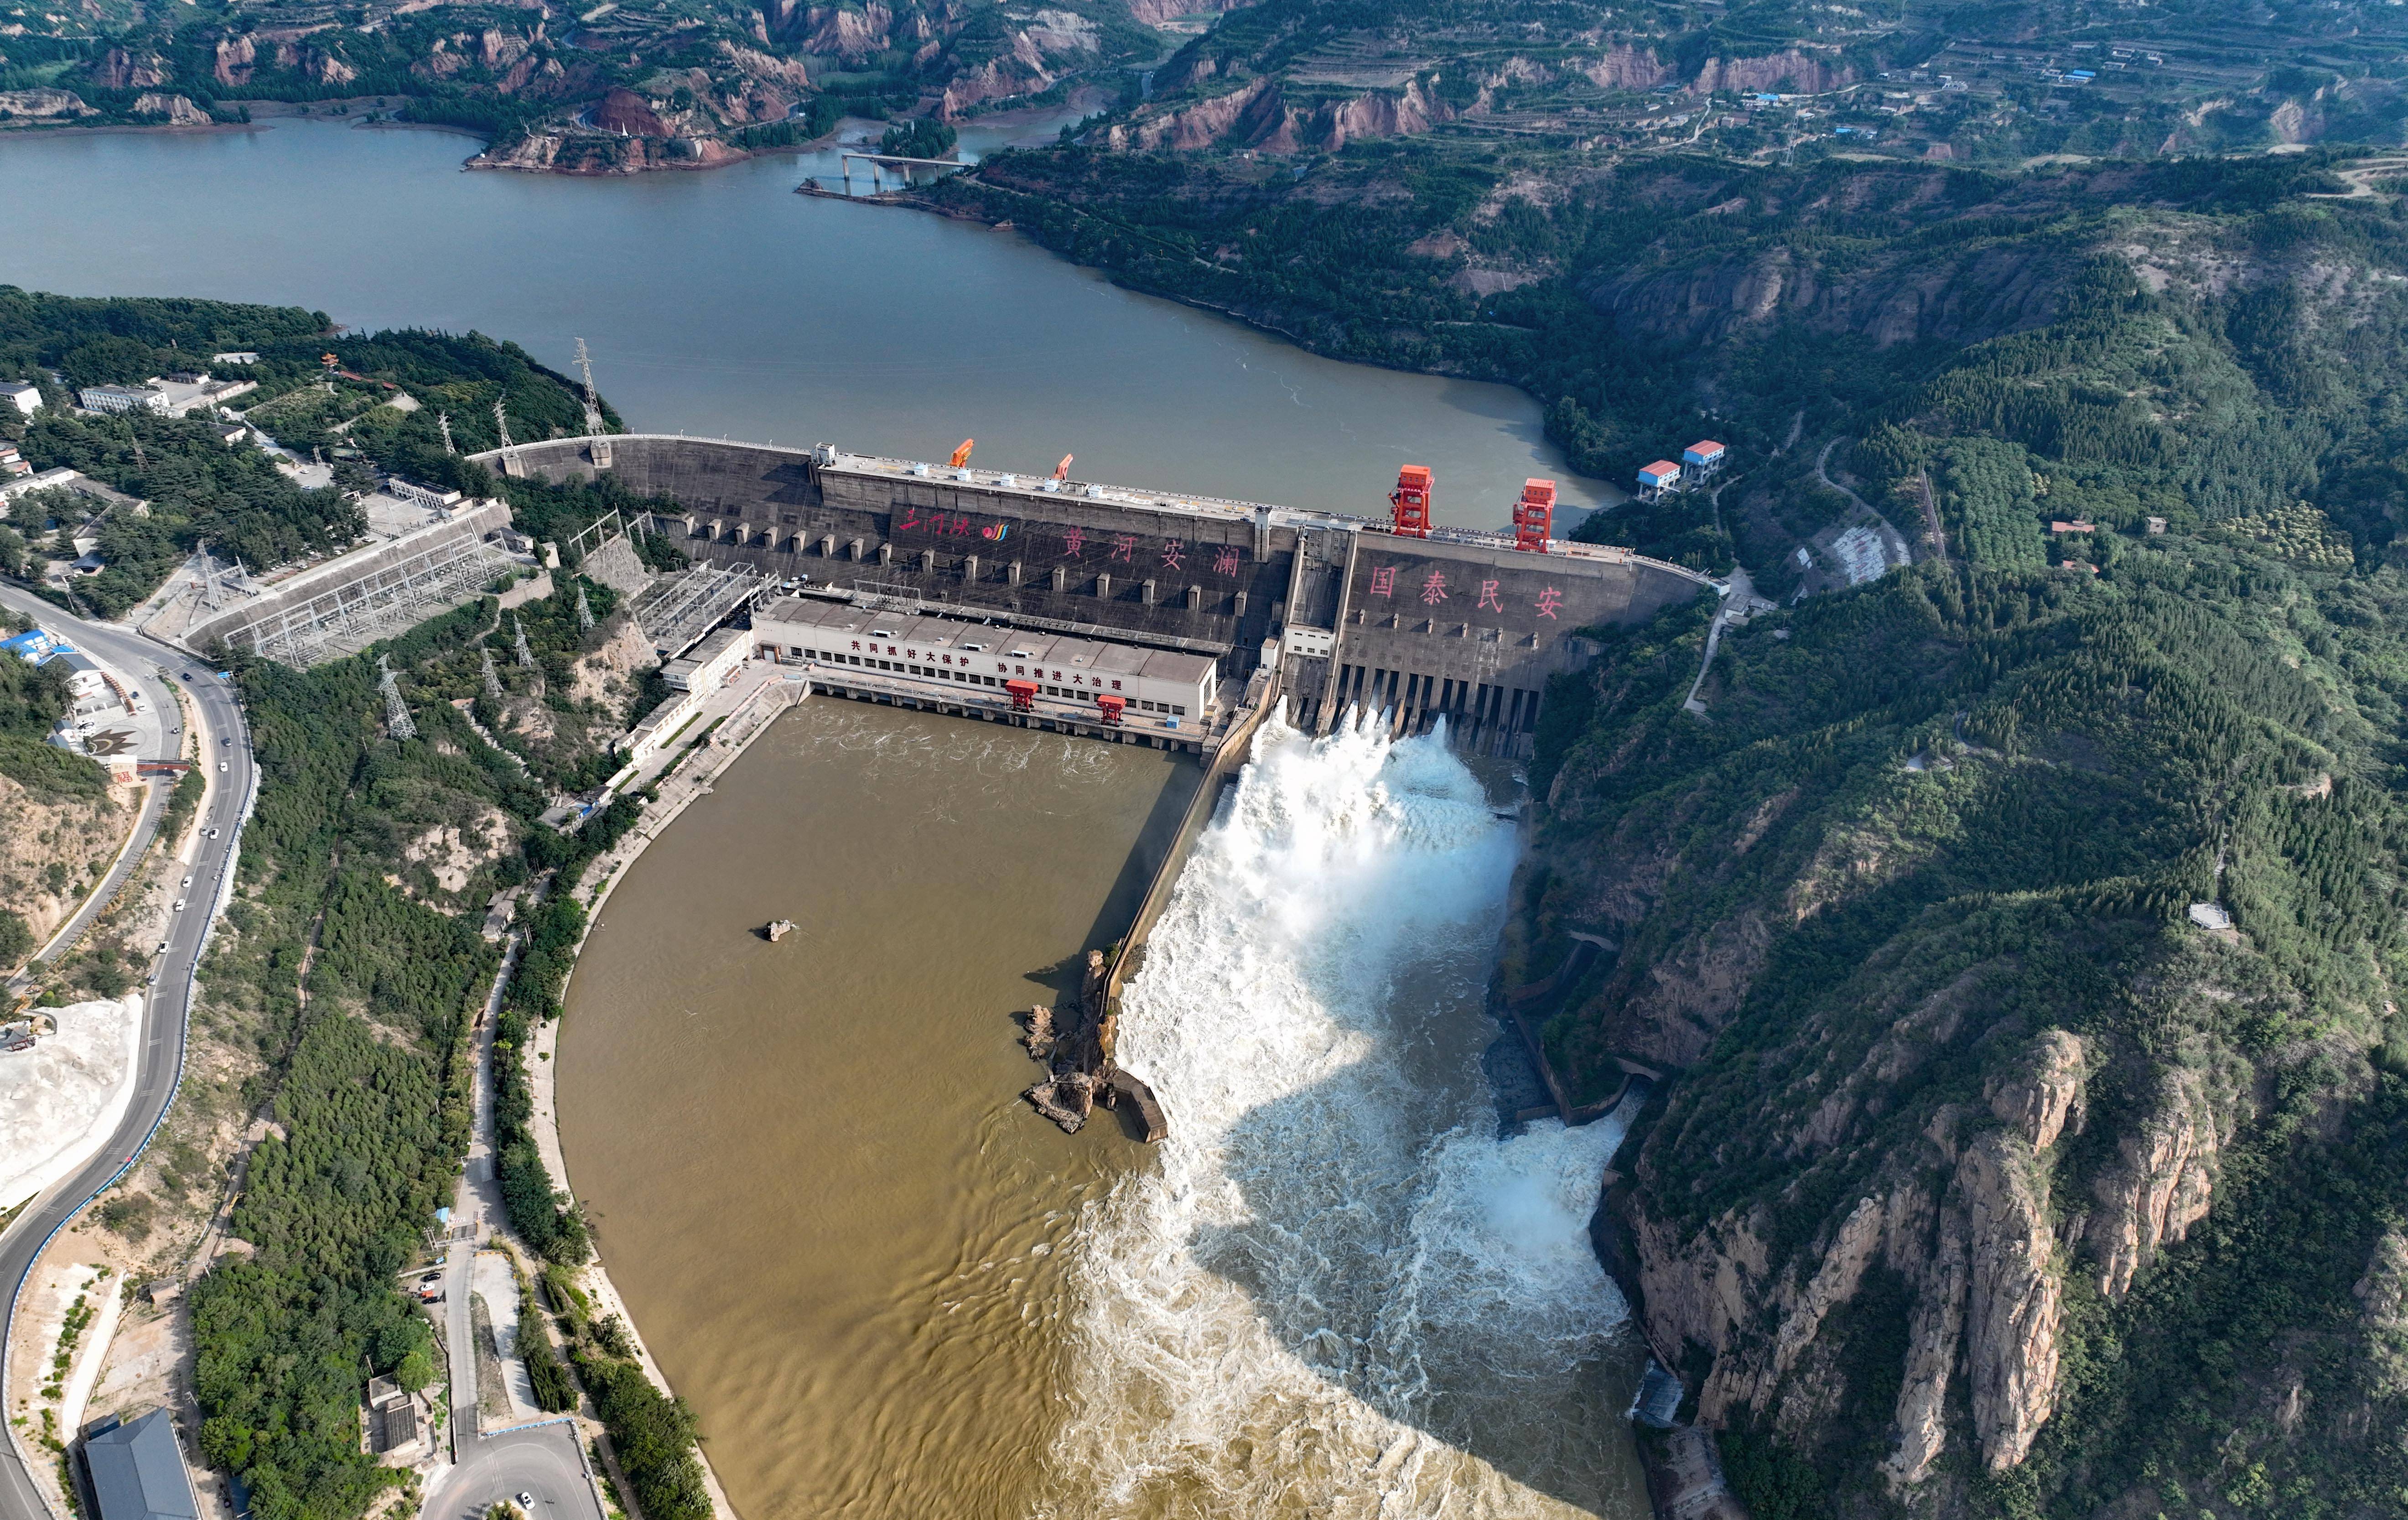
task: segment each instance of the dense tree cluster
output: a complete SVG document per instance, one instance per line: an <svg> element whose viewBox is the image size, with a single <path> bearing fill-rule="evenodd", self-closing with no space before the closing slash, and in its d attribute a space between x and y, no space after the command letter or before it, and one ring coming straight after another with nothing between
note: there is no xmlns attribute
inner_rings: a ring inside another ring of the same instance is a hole
<svg viewBox="0 0 2408 1520"><path fill-rule="evenodd" d="M663 1395L636 1362L595 1351L581 1355L577 1365L610 1434L614 1450L634 1488L636 1500L649 1520L705 1520L713 1513L695 1450L696 1429L685 1402Z"/></svg>
<svg viewBox="0 0 2408 1520"><path fill-rule="evenodd" d="M221 559L239 559L257 570L349 547L366 525L350 495L374 487L376 469L478 494L499 495L488 472L446 449L441 418L462 454L499 443L494 407L502 406L517 440L564 436L584 429L580 389L516 346L481 336L401 330L357 336L337 335L323 312L188 300L67 298L0 287L0 374L43 383L48 405L30 423L0 416L0 426L36 468L72 468L149 506L99 512L94 532L105 568L75 582L78 595L106 617L136 606L205 539ZM258 427L304 458L314 451L336 464L336 486L307 491L248 441L229 448L208 416L171 419L139 411L97 417L77 416L52 369L70 386L137 382L178 369L256 381L258 389L236 399ZM0 542L0 569L22 574L27 535L40 536L49 519L72 526L98 509L95 501L55 492L21 505ZM551 531L570 509L541 509L553 495L539 483L517 482L510 495L536 508L533 530ZM220 351L255 353L254 362L212 364ZM330 390L322 359L331 352L339 370ZM620 425L605 402L605 426Z"/></svg>
<svg viewBox="0 0 2408 1520"><path fill-rule="evenodd" d="M194 1290L194 1386L203 1414L202 1455L245 1480L261 1520L300 1520L358 1514L399 1476L359 1452L363 1369L393 1374L422 1386L432 1376L431 1331L394 1289L393 1277L417 1253L437 1204L448 1196L457 1152L446 1135L466 1118L446 1111L444 1062L466 1059L466 1044L441 1052L386 1042L358 1017L330 1012L310 1020L287 1061L273 1113L287 1133L259 1144L231 1227L259 1252L218 1266Z"/></svg>

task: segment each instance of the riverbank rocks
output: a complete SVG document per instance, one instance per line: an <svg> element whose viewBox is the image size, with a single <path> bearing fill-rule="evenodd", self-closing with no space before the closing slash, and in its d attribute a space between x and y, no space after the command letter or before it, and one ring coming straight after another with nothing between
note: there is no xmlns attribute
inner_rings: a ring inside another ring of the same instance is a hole
<svg viewBox="0 0 2408 1520"><path fill-rule="evenodd" d="M1075 1134L1082 1127L1093 1109L1096 1093L1096 1080L1083 1072L1071 1071L1028 1088L1024 1096L1043 1116L1058 1125L1066 1133Z"/></svg>
<svg viewBox="0 0 2408 1520"><path fill-rule="evenodd" d="M1022 1042L1033 1060L1045 1061L1052 1055L1055 1042L1053 1010L1040 1005L1032 1008L1022 1019L1025 1028Z"/></svg>
<svg viewBox="0 0 2408 1520"><path fill-rule="evenodd" d="M1109 994L1110 965L1103 952L1090 949L1083 957L1080 1002L1057 1019L1054 1010L1039 1005L1014 1018L1025 1026L1021 1042L1033 1059L1050 1064L1051 1077L1025 1090L1024 1098L1067 1133L1078 1133L1097 1104L1111 1110L1127 1105L1146 1143L1155 1143L1168 1136L1167 1117L1147 1083L1114 1065L1111 1054L1114 1017Z"/></svg>

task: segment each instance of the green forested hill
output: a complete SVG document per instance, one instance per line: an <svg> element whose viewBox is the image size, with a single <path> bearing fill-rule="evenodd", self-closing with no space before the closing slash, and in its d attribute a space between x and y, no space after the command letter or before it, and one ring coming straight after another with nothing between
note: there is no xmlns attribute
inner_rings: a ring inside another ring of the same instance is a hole
<svg viewBox="0 0 2408 1520"><path fill-rule="evenodd" d="M624 801L567 835L538 823L557 786L583 782L531 752L532 776L483 739L451 704L481 691L480 646L504 634L489 599L438 618L383 646L423 736L401 743L381 733L376 662L363 655L302 673L248 658L236 664L263 772L257 812L245 828L240 887L205 969L208 1030L244 1029L264 1065L249 1095L283 1130L254 1152L231 1227L257 1250L211 1271L193 1290L194 1376L204 1457L244 1479L262 1520L340 1520L367 1512L400 1477L359 1452L360 1402L368 1374L393 1375L413 1389L441 1377L442 1351L399 1291L397 1273L425 1253L437 1206L449 1203L469 1132L474 1020L501 957L475 930L490 893L552 870L574 872L628 825L635 809ZM607 636L578 631L572 588L522 609L539 671L512 670L513 700L539 679L567 686L569 663ZM477 842L465 883L443 891L416 849L449 826ZM582 913L560 903L535 916L538 947L552 946L564 915L572 938ZM556 712L564 730L580 718L615 730L625 713ZM528 1202L529 1217L554 1228L548 1190ZM609 589L587 583L588 600L608 617Z"/></svg>
<svg viewBox="0 0 2408 1520"><path fill-rule="evenodd" d="M1963 342L1892 343L1850 405L1804 410L1802 454L1821 417L1856 439L1831 456L1910 531L1928 488L1948 554L1733 626L1703 689L1705 719L1680 710L1702 652L1705 614L1616 633L1588 676L1561 683L1533 775L1549 800L1508 970L1543 976L1584 930L1620 942L1554 1011L1545 1040L1582 1097L1612 1091L1628 1056L1678 1073L1640 1119L1608 1203L1627 1232L1627 1276L1759 1515L2380 1516L2407 1504L2408 1022L2400 1010L2408 827L2408 583L2398 545L2399 370L2408 359L2397 208L2290 195L2218 211L2115 210L2043 235L2064 272L2031 320ZM1807 472L1758 443L1756 493L1723 495L1736 558L1779 590L1781 549L1823 514ZM1773 407L1747 398L1764 348L1704 351L1696 372L1734 419L1777 420L1793 383L1768 376ZM1828 364L1862 338L1799 314L1768 342Z"/></svg>
<svg viewBox="0 0 2408 1520"><path fill-rule="evenodd" d="M1938 1460L1918 1473L1913 1507L1979 1514L2378 1514L2397 1513L2408 1390L2397 1374L2399 1253L2408 1222L2408 1025L2394 1010L2402 963L2399 756L2408 590L2392 572L2303 572L2248 550L2143 539L2100 576L1926 566L1725 639L1708 725L1681 713L1698 628L1660 627L1627 636L1539 766L1552 798L1539 904L1525 928L1536 970L1571 928L1620 930L1621 954L1581 987L1546 1030L1572 1080L1598 1092L1615 1082L1614 1054L1684 1072L1636 1131L1613 1205L1645 1255L1650 1321L1740 1447L1811 1470L1835 1513L1885 1513L1911 1371L1938 1369ZM2026 1128L2034 1063L2069 1035L2055 1136ZM1820 1324L1799 1318L1804 1284L1857 1275ZM1733 1321L1697 1290L1718 1271L1742 1283L1751 1311ZM2003 1198L1974 1163L1985 1143L2011 1154L2023 1178ZM2013 1399L1974 1404L1985 1361L2028 1380ZM1850 1223L1870 1215L1890 1236L1867 1260L1849 1258ZM2200 928L2194 903L2221 909L2231 931Z"/></svg>
<svg viewBox="0 0 2408 1520"><path fill-rule="evenodd" d="M322 312L200 300L65 297L0 286L0 376L43 385L48 405L29 421L12 409L0 415L0 432L35 468L70 468L149 505L100 515L93 529L106 569L74 582L78 596L105 617L136 607L206 539L222 559L238 559L256 570L349 547L366 525L350 495L373 488L378 468L442 485L484 489L483 473L445 448L441 428L448 420L455 449L466 454L498 443L493 408L502 404L519 438L554 437L583 430L582 398L569 381L514 345L482 336L410 331L343 336ZM227 447L206 417L166 418L141 412L85 417L71 410L71 387L134 382L180 368L257 383L234 404L288 451L306 459L315 451L335 465L334 487L305 490L258 447ZM69 529L96 509L92 500L54 491L37 494L7 513L0 554L13 573L27 545L70 559ZM254 362L212 363L212 354L232 350L256 353ZM331 353L339 367L328 388L322 360ZM620 425L606 404L605 425Z"/></svg>

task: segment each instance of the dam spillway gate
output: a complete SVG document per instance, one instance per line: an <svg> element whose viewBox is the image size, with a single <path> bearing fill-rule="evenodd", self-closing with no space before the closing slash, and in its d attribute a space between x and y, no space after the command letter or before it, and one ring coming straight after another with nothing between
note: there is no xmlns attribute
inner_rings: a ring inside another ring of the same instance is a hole
<svg viewBox="0 0 2408 1520"><path fill-rule="evenodd" d="M1394 711L1398 734L1423 733L1443 717L1457 742L1477 753L1526 757L1549 678L1582 667L1596 649L1577 629L1640 623L1717 584L1703 574L1614 548L1551 540L1545 553L1517 548L1512 536L1438 527L1426 538L1392 535L1384 523L1340 514L858 455L823 445L810 450L659 435L613 435L528 443L473 456L509 476L567 483L611 474L635 495L666 501L647 525L671 535L697 564L808 581L811 589L914 602L928 611L1214 656L1224 680L1240 685L1269 658L1299 727L1325 733L1350 704Z"/></svg>

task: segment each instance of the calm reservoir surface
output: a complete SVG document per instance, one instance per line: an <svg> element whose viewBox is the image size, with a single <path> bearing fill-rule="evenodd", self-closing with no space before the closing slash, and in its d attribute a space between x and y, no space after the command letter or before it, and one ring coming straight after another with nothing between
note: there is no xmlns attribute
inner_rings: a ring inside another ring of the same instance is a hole
<svg viewBox="0 0 2408 1520"><path fill-rule="evenodd" d="M310 306L352 327L422 326L508 337L566 371L580 336L593 347L598 384L633 427L939 459L973 436L982 464L1039 473L1072 452L1082 478L1377 515L1403 462L1435 468L1440 522L1500 527L1526 475L1557 477L1568 506L1597 506L1619 494L1571 475L1542 436L1540 407L1522 392L1321 360L1213 315L1120 290L1009 233L904 210L795 195L797 182L838 173L833 153L771 155L714 170L592 179L460 169L476 142L455 134L286 119L244 132L0 134L0 282L74 294L177 294Z"/></svg>
<svg viewBox="0 0 2408 1520"><path fill-rule="evenodd" d="M1585 1233L1618 1127L1544 1125L1500 1141L1479 1054L1496 1033L1481 1004L1516 844L1484 784L1439 741L1345 733L1314 741L1273 724L1188 866L1125 1006L1121 1057L1163 1097L1173 1133L1154 1149L1126 1140L1111 1114L1066 1138L1017 1098L1038 1070L1014 1043L1013 1010L1059 999L1060 963L1119 934L1198 773L1163 753L822 698L787 716L638 861L608 902L571 983L560 1052L565 1154L610 1270L667 1374L697 1410L714 1463L745 1520L1325 1516L1642 1517L1648 1510L1622 1416L1638 1372L1621 1306ZM775 946L751 931L780 915L800 927Z"/></svg>

